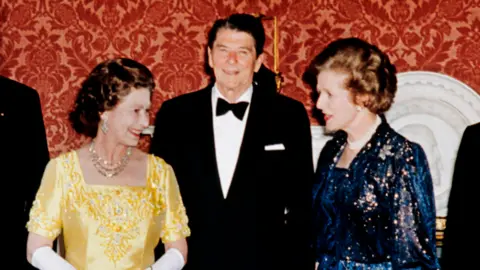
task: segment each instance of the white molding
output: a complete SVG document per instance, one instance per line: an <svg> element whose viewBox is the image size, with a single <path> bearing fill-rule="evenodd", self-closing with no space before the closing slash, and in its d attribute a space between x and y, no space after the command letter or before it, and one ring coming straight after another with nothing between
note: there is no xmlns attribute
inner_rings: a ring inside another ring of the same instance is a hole
<svg viewBox="0 0 480 270"><path fill-rule="evenodd" d="M393 106L386 114L387 119L392 127L407 138L420 144L426 153L433 179L437 214L439 216L446 216L448 203L455 160L463 132L468 125L480 122L480 96L470 87L464 83L454 78L444 74L426 71L411 71L398 74L398 91Z"/></svg>

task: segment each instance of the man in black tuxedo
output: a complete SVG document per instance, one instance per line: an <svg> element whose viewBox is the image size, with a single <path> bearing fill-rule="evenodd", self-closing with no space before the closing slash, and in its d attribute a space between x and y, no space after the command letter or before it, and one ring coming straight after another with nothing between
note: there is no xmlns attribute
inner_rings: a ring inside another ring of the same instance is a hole
<svg viewBox="0 0 480 270"><path fill-rule="evenodd" d="M0 76L0 124L1 160L0 165L1 181L3 192L2 201L4 222L2 227L8 240L4 241L5 247L9 252L4 256L19 269L32 269L26 258L26 244L27 232L26 227L29 211L40 183L44 169L49 160L49 155L45 130L40 103L39 95L34 89L5 77Z"/></svg>
<svg viewBox="0 0 480 270"><path fill-rule="evenodd" d="M215 83L204 89L174 98L163 103L156 117L156 125L151 147L151 152L165 159L173 168L176 174L187 213L192 234L188 240L189 254L185 269L196 270L314 269L314 263L310 248L311 188L313 165L310 126L306 110L301 103L278 93L273 89L267 89L253 80L254 74L262 66L265 37L264 29L260 20L248 14L235 14L225 19L217 20L210 31L208 39L208 62L215 76Z"/></svg>
<svg viewBox="0 0 480 270"><path fill-rule="evenodd" d="M479 185L478 168L479 164L478 160L478 156L480 152L480 123L466 127L457 154L449 199L446 228L444 234L444 238L441 256L441 269L446 270L469 269L478 269L477 258L479 254L480 234L480 224L475 221L478 217L480 204L478 200Z"/></svg>

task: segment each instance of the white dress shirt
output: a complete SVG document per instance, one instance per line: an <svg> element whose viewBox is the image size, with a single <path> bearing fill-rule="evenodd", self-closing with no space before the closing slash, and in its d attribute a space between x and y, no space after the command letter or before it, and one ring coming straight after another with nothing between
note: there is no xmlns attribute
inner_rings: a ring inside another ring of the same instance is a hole
<svg viewBox="0 0 480 270"><path fill-rule="evenodd" d="M220 92L215 85L212 90L212 106L213 116L214 136L216 159L222 189L224 197L226 197L231 183L236 166L248 116L253 90L252 86L249 87L245 93L240 96L236 102L244 101L249 102L249 104L242 120L239 120L230 110L225 114L220 116L216 116L217 99L220 98L227 100Z"/></svg>

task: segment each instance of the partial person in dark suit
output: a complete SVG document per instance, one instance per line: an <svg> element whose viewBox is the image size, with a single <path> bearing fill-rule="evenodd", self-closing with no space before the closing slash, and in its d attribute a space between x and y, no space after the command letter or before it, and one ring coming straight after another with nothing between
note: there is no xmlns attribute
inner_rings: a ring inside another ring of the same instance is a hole
<svg viewBox="0 0 480 270"><path fill-rule="evenodd" d="M2 204L5 210L3 214L6 220L2 227L6 233L7 241L5 241L8 259L16 264L18 269L31 269L26 259L26 247L27 234L26 225L30 208L41 180L44 169L49 160L49 154L39 95L35 90L25 85L0 75L0 141L2 145L0 152L1 157L0 168L3 189Z"/></svg>
<svg viewBox="0 0 480 270"><path fill-rule="evenodd" d="M265 34L261 21L250 15L234 14L227 18L217 20L210 31L208 38L208 62L215 76L215 83L201 90L179 96L163 103L156 117L156 125L151 147L151 152L165 159L174 168L190 222L192 234L188 240L189 256L185 270L223 270L314 269L314 262L310 252L311 186L313 175L313 162L309 119L303 104L280 94L274 89L268 89L266 85L275 87L275 83L269 84L259 84L252 79L262 65Z"/></svg>
<svg viewBox="0 0 480 270"><path fill-rule="evenodd" d="M478 155L480 152L480 122L467 127L463 134L457 154L449 199L446 226L445 230L441 256L441 269L446 270L469 269L476 269L474 265L478 265L475 258L479 255L479 246L480 242L479 231L480 226L475 220L480 212L479 209L478 194Z"/></svg>

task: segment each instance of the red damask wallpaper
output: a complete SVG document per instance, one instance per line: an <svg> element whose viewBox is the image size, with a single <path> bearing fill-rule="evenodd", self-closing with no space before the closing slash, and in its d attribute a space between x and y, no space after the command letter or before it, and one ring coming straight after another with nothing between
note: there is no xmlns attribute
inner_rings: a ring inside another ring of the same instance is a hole
<svg viewBox="0 0 480 270"><path fill-rule="evenodd" d="M364 38L376 44L390 55L400 71L423 70L442 72L461 80L480 92L480 0L286 0L264 0L260 1L244 0L211 1L200 0L0 0L0 74L11 78L35 88L40 94L50 150L53 157L64 151L72 150L84 143L85 139L75 134L66 119L80 83L95 65L106 58L117 56L129 57L145 63L154 72L158 86L154 97L153 112L157 110L163 100L206 86L208 79L204 74L203 63L206 32L216 18L235 12L259 13L277 17L279 33L279 68L284 77L282 93L302 101L309 110L313 106L310 97L311 90L301 81L301 76L309 60L329 42L338 37L356 36ZM273 22L264 21L269 38L267 42L268 66L273 68ZM146 138L142 143L142 148L147 149L148 143Z"/></svg>

